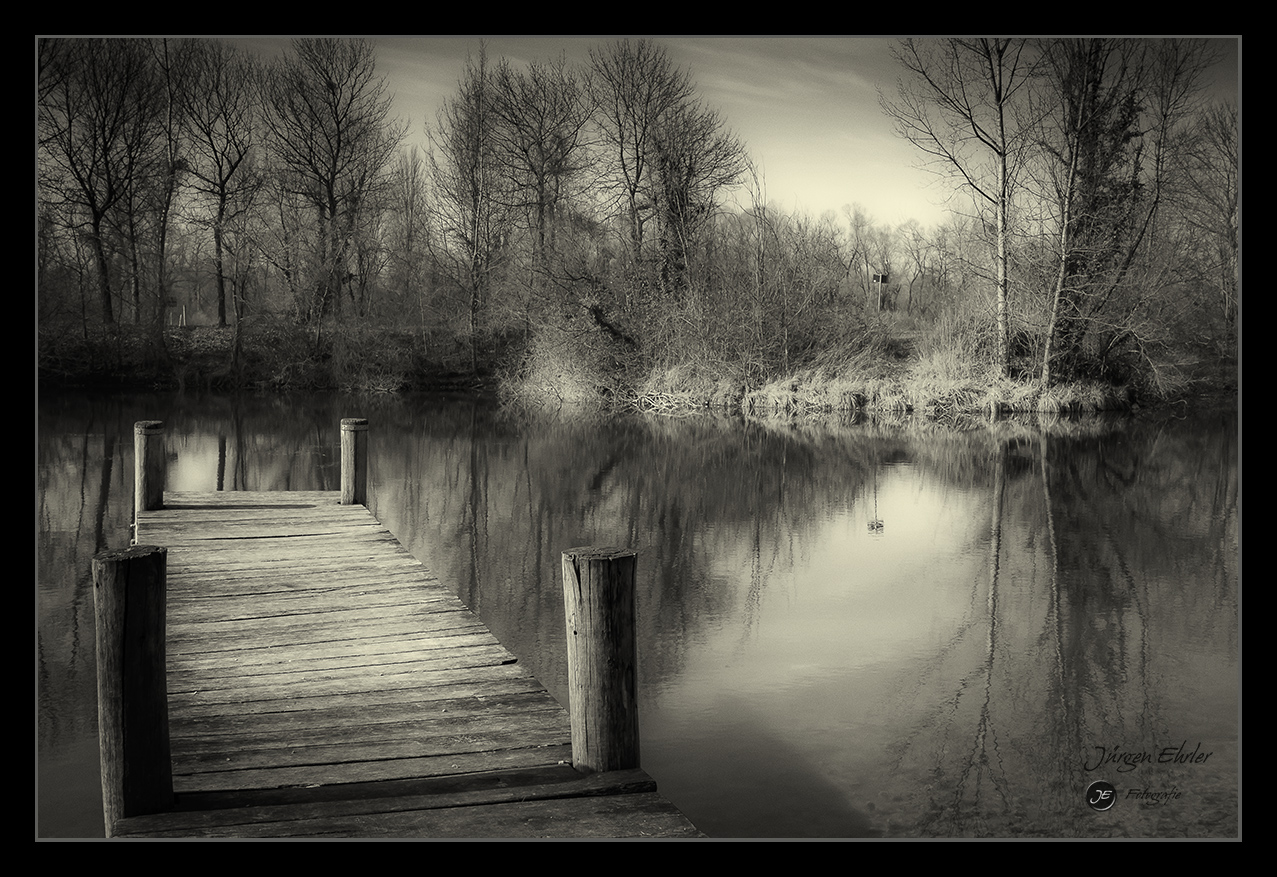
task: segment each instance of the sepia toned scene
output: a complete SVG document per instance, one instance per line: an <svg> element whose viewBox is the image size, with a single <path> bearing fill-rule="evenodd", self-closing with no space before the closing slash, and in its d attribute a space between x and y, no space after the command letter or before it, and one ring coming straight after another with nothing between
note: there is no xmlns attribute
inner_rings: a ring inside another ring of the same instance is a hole
<svg viewBox="0 0 1277 877"><path fill-rule="evenodd" d="M879 839L1241 839L1240 38L462 37L37 38L36 838L176 837ZM145 576L125 571L149 545L159 549L159 622L109 621L112 587L134 596ZM606 569L597 601L572 602L591 587L585 557ZM146 744L130 709L150 701L158 690ZM582 669L595 631L615 652ZM137 791L153 761L159 797ZM152 670L129 670L137 640Z"/></svg>

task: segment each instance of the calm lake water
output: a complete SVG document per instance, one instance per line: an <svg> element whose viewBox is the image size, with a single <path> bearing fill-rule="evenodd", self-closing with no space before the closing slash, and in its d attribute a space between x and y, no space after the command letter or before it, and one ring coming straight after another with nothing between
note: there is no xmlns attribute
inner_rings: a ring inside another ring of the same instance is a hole
<svg viewBox="0 0 1277 877"><path fill-rule="evenodd" d="M584 544L626 544L637 549L642 762L666 796L711 837L1237 837L1239 832L1239 439L1236 413L941 426L920 420L767 424L722 418L612 419L513 416L471 399L137 395L100 399L59 394L39 401L37 513L37 837L101 837L91 559L96 552L127 546L132 499L133 422L155 418L166 422L170 490L338 489L341 417L370 418L370 508L405 545L458 593L562 702L567 688L560 552ZM1087 806L1087 788L1098 779L1114 785L1116 804L1102 813Z"/></svg>

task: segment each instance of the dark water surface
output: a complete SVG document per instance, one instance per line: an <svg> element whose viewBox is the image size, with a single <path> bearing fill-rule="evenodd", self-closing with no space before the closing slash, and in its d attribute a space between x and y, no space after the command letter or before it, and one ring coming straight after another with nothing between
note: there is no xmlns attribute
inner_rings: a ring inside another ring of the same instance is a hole
<svg viewBox="0 0 1277 877"><path fill-rule="evenodd" d="M91 559L96 552L128 545L135 420L166 421L170 490L338 489L340 418L370 418L370 506L408 548L459 594L562 702L566 686L560 552L584 544L627 544L637 549L642 766L697 826L713 837L1238 837L1239 828L1239 480L1237 414L981 424L961 430L918 421L790 425L707 418L601 420L511 416L470 400L267 396L85 398L46 395L39 403L37 587L38 837L101 837ZM1117 803L1102 813L1087 806L1087 786L1097 779L1114 784Z"/></svg>

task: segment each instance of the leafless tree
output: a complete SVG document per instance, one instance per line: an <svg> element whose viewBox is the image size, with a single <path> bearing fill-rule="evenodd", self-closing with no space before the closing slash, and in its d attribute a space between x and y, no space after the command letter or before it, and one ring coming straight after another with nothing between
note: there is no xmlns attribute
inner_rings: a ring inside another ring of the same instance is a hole
<svg viewBox="0 0 1277 877"><path fill-rule="evenodd" d="M742 180L747 164L744 146L728 129L717 113L697 103L680 105L669 110L660 118L654 142L655 190L653 199L660 234L661 278L663 288L676 298L682 298L687 291L691 255L701 233L715 213L719 194Z"/></svg>
<svg viewBox="0 0 1277 877"><path fill-rule="evenodd" d="M162 131L161 119L162 93L150 53L143 41L122 39L74 39L63 41L42 41L39 104L39 179L42 200L59 214L64 225L88 236L97 273L99 307L104 324L116 323L109 238L114 220L120 220L123 207L136 195L144 177L152 171Z"/></svg>
<svg viewBox="0 0 1277 877"><path fill-rule="evenodd" d="M652 161L659 120L667 113L695 99L694 87L688 75L674 66L664 49L651 40L617 40L590 52L599 126L604 186L615 199L628 230L629 245L635 265L642 262L645 227L655 208L651 195Z"/></svg>
<svg viewBox="0 0 1277 877"><path fill-rule="evenodd" d="M482 49L477 60L469 59L456 95L446 101L429 133L430 140L431 220L434 261L466 295L472 365L477 367L479 335L493 277L504 256L513 221L513 195L494 143L493 130L497 123L493 107L493 77L485 53Z"/></svg>
<svg viewBox="0 0 1277 877"><path fill-rule="evenodd" d="M604 187L611 193L628 230L629 249L635 265L644 265L647 224L655 222L659 230L659 280L667 293L680 295L686 282L687 263L695 235L713 212L716 198L724 188L741 182L748 168L744 147L727 129L721 117L699 101L689 73L674 66L664 48L649 40L620 40L591 52L600 138Z"/></svg>
<svg viewBox="0 0 1277 877"><path fill-rule="evenodd" d="M523 217L532 236L533 263L537 273L544 276L548 268L548 255L572 186L582 175L586 165L587 127L592 117L590 94L582 77L569 68L564 57L548 63L533 61L523 71L504 59L493 70L490 136L503 172L508 178L507 190L515 197L511 206Z"/></svg>
<svg viewBox="0 0 1277 877"><path fill-rule="evenodd" d="M996 276L997 367L1005 375L1008 368L1008 315L1010 211L1020 156L1030 126L1017 118L1015 107L1033 76L1026 40L1002 38L905 39L893 54L907 72L894 97L881 96L881 107L895 120L897 132L918 147L941 172L955 177L994 213Z"/></svg>
<svg viewBox="0 0 1277 877"><path fill-rule="evenodd" d="M1158 244L1159 220L1167 205L1168 182L1184 143L1182 129L1196 107L1205 71L1214 59L1205 40L1129 40L1123 39L1055 39L1042 43L1043 111L1039 176L1045 182L1056 225L1056 268L1042 362L1043 383L1048 385L1055 376L1057 357L1075 355L1088 334L1097 335L1099 367L1123 349L1133 347L1147 361L1152 338L1164 327L1142 322L1148 298L1175 276L1166 270L1138 271L1140 255Z"/></svg>
<svg viewBox="0 0 1277 877"><path fill-rule="evenodd" d="M874 219L860 203L843 205L843 212L848 224L849 234L845 256L848 268L848 276L852 278L863 295L867 305L873 300L872 276L875 272L875 261L874 248L875 226Z"/></svg>
<svg viewBox="0 0 1277 877"><path fill-rule="evenodd" d="M388 200L391 226L389 238L392 267L392 286L403 292L403 302L417 308L423 327L427 322L427 313L430 295L427 267L429 224L428 219L427 170L421 152L413 146L402 150L393 168L391 193Z"/></svg>
<svg viewBox="0 0 1277 877"><path fill-rule="evenodd" d="M934 246L930 236L915 219L910 219L900 226L896 231L905 262L908 266L909 279L906 289L906 312L912 312L916 306L919 311L925 312L927 304L915 299L915 293L925 286L926 277L932 270L932 264L935 254Z"/></svg>
<svg viewBox="0 0 1277 877"><path fill-rule="evenodd" d="M1240 133L1237 103L1216 103L1204 109L1197 120L1185 173L1186 190L1183 206L1187 224L1193 231L1193 238L1204 253L1203 259L1213 276L1209 282L1218 289L1220 309L1226 331L1231 333L1237 324L1240 238Z"/></svg>
<svg viewBox="0 0 1277 877"><path fill-rule="evenodd" d="M155 318L157 325L162 321L169 298L168 262L169 239L173 214L189 167L188 150L188 131L186 120L187 97L194 90L205 86L193 77L192 64L197 43L192 40L177 40L159 38L148 41L160 81L162 123L162 135L151 187L154 206L151 210L155 242ZM136 303L140 297L137 288L142 274L135 261L134 279Z"/></svg>
<svg viewBox="0 0 1277 877"><path fill-rule="evenodd" d="M241 214L250 209L261 182L261 174L251 157L260 135L257 62L244 51L222 42L199 40L192 45L190 67L195 86L183 92L183 110L189 135L188 170L190 187L204 204L206 221L212 231L219 325L227 325L227 257L244 249L244 242L230 240L229 228ZM242 315L243 296L236 296L233 304L237 322Z"/></svg>
<svg viewBox="0 0 1277 877"><path fill-rule="evenodd" d="M287 55L272 65L264 81L264 119L274 154L287 170L299 196L314 209L319 228L316 262L320 276L306 317L316 320L331 309L340 312L341 290L351 273L348 261L351 240L374 188L382 184L406 130L390 116L391 101L384 78L377 76L373 43L365 40L331 39L297 39Z"/></svg>

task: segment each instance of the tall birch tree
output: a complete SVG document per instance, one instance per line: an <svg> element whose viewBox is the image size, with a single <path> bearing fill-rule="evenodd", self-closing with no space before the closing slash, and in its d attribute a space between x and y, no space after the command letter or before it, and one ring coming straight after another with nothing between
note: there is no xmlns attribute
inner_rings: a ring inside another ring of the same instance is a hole
<svg viewBox="0 0 1277 877"><path fill-rule="evenodd" d="M895 120L897 133L915 145L940 172L955 179L993 213L996 284L996 358L998 371L1005 376L1009 367L1008 339L1010 210L1029 125L1014 111L1033 75L1030 46L1024 39L999 38L904 39L893 54L907 74L899 83L895 98L881 96L881 107Z"/></svg>

